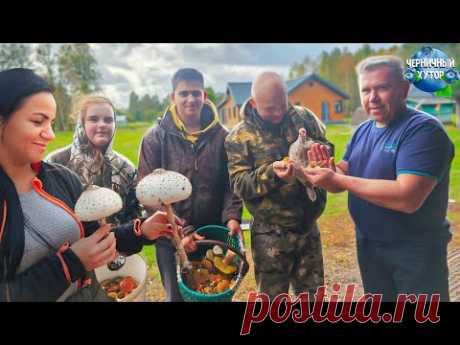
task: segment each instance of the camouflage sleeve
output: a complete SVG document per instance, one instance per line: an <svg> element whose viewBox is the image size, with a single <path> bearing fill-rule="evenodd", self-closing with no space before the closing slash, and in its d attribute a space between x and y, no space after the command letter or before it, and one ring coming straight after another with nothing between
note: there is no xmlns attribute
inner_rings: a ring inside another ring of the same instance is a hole
<svg viewBox="0 0 460 345"><path fill-rule="evenodd" d="M222 162L222 170L224 187L223 191L224 195L223 207L222 212L222 223L225 224L231 219L237 220L241 223L243 205L242 204L242 200L236 195L232 191L230 184L229 175L227 167L228 164L227 155L224 147L222 154L223 157Z"/></svg>
<svg viewBox="0 0 460 345"><path fill-rule="evenodd" d="M44 159L45 162L50 163L57 163L62 165L67 166L68 163L70 159L70 154L71 150L70 146L66 146L66 147L55 150L48 154Z"/></svg>
<svg viewBox="0 0 460 345"><path fill-rule="evenodd" d="M236 135L230 134L227 138L225 143L228 159L228 167L230 179L230 185L233 192L244 200L248 200L263 197L279 187L284 182L276 176L271 163L263 164L255 169L250 161L248 148L246 143L239 141Z"/></svg>

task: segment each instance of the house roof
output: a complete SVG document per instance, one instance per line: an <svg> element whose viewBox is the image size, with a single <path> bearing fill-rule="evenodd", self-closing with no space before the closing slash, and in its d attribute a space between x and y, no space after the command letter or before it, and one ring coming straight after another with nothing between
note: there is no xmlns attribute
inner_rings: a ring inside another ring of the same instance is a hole
<svg viewBox="0 0 460 345"><path fill-rule="evenodd" d="M241 105L250 97L251 93L252 82L229 82L227 86L228 89L233 99L235 104L240 105Z"/></svg>
<svg viewBox="0 0 460 345"><path fill-rule="evenodd" d="M425 92L411 85L409 91L407 99L414 102L421 104L439 104L437 103L444 104L452 103L456 102L453 99L444 97L439 97L432 93Z"/></svg>
<svg viewBox="0 0 460 345"><path fill-rule="evenodd" d="M424 99L429 98L433 99L437 97L432 93L425 92L411 85L409 90L408 97L409 98L411 99L426 98Z"/></svg>
<svg viewBox="0 0 460 345"><path fill-rule="evenodd" d="M315 81L323 85L328 88L335 93L346 99L350 99L349 95L342 91L341 89L329 82L315 74L310 74L293 80L287 81L288 91L290 93L306 82L313 81Z"/></svg>
<svg viewBox="0 0 460 345"><path fill-rule="evenodd" d="M320 83L345 99L349 99L349 95L344 92L334 85L315 74L311 74L295 79L286 82L289 94L306 82L311 81L316 81ZM230 94L234 101L236 105L240 106L250 97L251 91L252 82L229 82L227 85L227 95ZM218 108L227 100L227 96L219 103Z"/></svg>

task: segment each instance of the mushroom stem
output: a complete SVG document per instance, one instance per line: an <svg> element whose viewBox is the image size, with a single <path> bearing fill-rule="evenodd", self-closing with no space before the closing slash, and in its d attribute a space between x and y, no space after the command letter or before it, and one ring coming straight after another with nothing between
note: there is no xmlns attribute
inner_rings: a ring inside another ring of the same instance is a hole
<svg viewBox="0 0 460 345"><path fill-rule="evenodd" d="M226 265L230 265L233 261L237 254L230 250L228 250L226 255L223 260L224 264Z"/></svg>
<svg viewBox="0 0 460 345"><path fill-rule="evenodd" d="M179 255L179 258L183 267L188 270L191 270L192 266L186 254L184 247L183 247L175 219L174 211L173 210L171 204L164 204L164 205L167 215L169 223L172 225L173 229L174 242Z"/></svg>

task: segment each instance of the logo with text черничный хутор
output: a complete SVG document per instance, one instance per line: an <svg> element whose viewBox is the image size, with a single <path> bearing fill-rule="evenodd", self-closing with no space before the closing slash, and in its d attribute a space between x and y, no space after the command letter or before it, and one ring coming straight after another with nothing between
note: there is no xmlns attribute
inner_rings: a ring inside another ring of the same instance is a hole
<svg viewBox="0 0 460 345"><path fill-rule="evenodd" d="M404 73L404 77L416 87L420 90L430 93L434 93L439 96L451 97L452 91L452 83L460 81L460 73L456 70L455 59L447 57L449 56L439 49L426 46L417 51L411 58L406 60L407 68Z"/></svg>

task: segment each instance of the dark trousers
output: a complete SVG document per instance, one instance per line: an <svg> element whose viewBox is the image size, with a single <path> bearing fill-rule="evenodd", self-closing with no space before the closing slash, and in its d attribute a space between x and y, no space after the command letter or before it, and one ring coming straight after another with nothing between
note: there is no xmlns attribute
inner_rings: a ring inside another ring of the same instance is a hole
<svg viewBox="0 0 460 345"><path fill-rule="evenodd" d="M168 302L178 302L183 301L182 297L179 291L179 287L177 281L176 265L175 248L170 240L165 238L160 238L155 242L156 250L156 254L157 264L159 269L162 282L164 288L166 292Z"/></svg>
<svg viewBox="0 0 460 345"><path fill-rule="evenodd" d="M447 245L450 239L420 240L405 240L390 242L383 242L357 238L357 255L364 289L364 293L383 294L383 301L397 301L397 294L428 294L428 301L431 294L440 294L441 301L449 301L449 291L447 257Z"/></svg>

